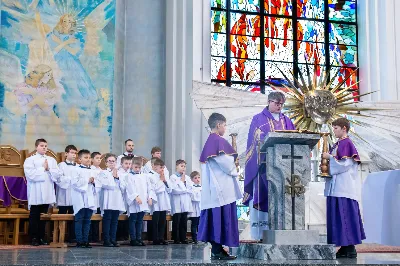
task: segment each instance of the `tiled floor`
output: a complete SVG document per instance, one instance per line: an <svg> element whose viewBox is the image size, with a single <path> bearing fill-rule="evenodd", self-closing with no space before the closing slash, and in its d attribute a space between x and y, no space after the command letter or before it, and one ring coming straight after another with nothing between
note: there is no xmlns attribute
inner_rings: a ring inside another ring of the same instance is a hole
<svg viewBox="0 0 400 266"><path fill-rule="evenodd" d="M119 248L111 248L97 247L90 249L79 249L75 248L61 249L52 249L48 248L38 249L28 249L0 250L0 265L80 265L84 264L91 265L134 265L147 264L180 265L202 265L211 263L216 264L226 264L223 262L210 261L210 247L203 245L196 246L188 245L171 245L169 246L157 246L135 247L124 246ZM400 253L367 253L365 254L359 254L359 258L355 260L321 261L293 261L269 262L247 259L238 259L229 263L237 265L252 265L256 264L283 265L287 264L304 265L332 265L339 264L343 265L366 264L400 264Z"/></svg>

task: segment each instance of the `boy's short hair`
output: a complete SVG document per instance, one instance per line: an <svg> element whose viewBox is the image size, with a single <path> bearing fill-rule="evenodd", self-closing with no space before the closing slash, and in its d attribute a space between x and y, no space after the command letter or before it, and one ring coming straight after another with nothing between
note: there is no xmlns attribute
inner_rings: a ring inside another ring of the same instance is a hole
<svg viewBox="0 0 400 266"><path fill-rule="evenodd" d="M125 144L126 146L127 142L132 141L133 143L133 140L131 139L127 139L126 141L125 139Z"/></svg>
<svg viewBox="0 0 400 266"><path fill-rule="evenodd" d="M68 145L67 147L66 145L65 152L67 153L72 150L78 151L76 147L73 145Z"/></svg>
<svg viewBox="0 0 400 266"><path fill-rule="evenodd" d="M99 152L92 152L91 157L93 159L98 155L100 155L101 157L101 153Z"/></svg>
<svg viewBox="0 0 400 266"><path fill-rule="evenodd" d="M226 119L222 114L216 113L212 113L209 118L208 120L208 124L212 130L213 129L216 128L218 124L226 123Z"/></svg>
<svg viewBox="0 0 400 266"><path fill-rule="evenodd" d="M80 158L84 155L89 154L90 157L90 151L86 149L81 149L78 153L78 158Z"/></svg>
<svg viewBox="0 0 400 266"><path fill-rule="evenodd" d="M165 165L164 161L158 158L155 158L155 159L153 163L154 166L165 166Z"/></svg>
<svg viewBox="0 0 400 266"><path fill-rule="evenodd" d="M35 147L36 147L41 143L47 143L47 141L45 139L41 138L39 140L38 138L35 142Z"/></svg>
<svg viewBox="0 0 400 266"><path fill-rule="evenodd" d="M350 123L348 119L344 118L339 118L337 119L332 122L332 126L339 126L341 128L346 127L346 131L349 132L350 128Z"/></svg>
<svg viewBox="0 0 400 266"><path fill-rule="evenodd" d="M193 171L190 175L191 179L192 179L196 176L201 174L197 171Z"/></svg>
<svg viewBox="0 0 400 266"><path fill-rule="evenodd" d="M133 157L132 160L132 164L137 165L138 165L142 166L143 164L143 159L140 157Z"/></svg>
<svg viewBox="0 0 400 266"><path fill-rule="evenodd" d="M157 152L161 152L162 151L160 147L155 146L155 148L154 146L151 150L151 154L153 154Z"/></svg>
<svg viewBox="0 0 400 266"><path fill-rule="evenodd" d="M155 157L152 157L150 161L151 161L151 164L154 164L155 160L160 158Z"/></svg>
<svg viewBox="0 0 400 266"><path fill-rule="evenodd" d="M113 158L117 159L117 156L116 155L111 153L107 153L105 156L105 161L106 161L111 157L115 157Z"/></svg>
<svg viewBox="0 0 400 266"><path fill-rule="evenodd" d="M121 159L121 164L125 162L126 161L132 161L132 157L127 156L123 156Z"/></svg>
<svg viewBox="0 0 400 266"><path fill-rule="evenodd" d="M186 164L187 164L185 160L181 159L178 159L176 162L176 166L178 166L178 165L183 163Z"/></svg>

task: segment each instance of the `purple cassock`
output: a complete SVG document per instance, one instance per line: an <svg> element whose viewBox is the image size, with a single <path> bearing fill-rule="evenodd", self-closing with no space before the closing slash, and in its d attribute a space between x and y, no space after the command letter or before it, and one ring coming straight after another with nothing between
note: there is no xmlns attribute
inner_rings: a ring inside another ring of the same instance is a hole
<svg viewBox="0 0 400 266"><path fill-rule="evenodd" d="M333 196L327 196L327 240L328 244L334 244L337 246L345 246L361 244L362 240L366 238L360 213L358 201L352 198ZM352 159L359 164L360 158L357 149L348 137L337 142L330 150L331 155L338 161L342 161L346 159ZM352 179L349 173L347 177L345 171L340 175L345 175L344 178ZM334 182L338 183L339 179Z"/></svg>
<svg viewBox="0 0 400 266"><path fill-rule="evenodd" d="M213 243L213 242L231 247L235 247L239 246L239 236L236 200L241 198L241 194L235 197L235 193L231 191L223 191L222 194L226 195L233 194L234 196L224 205L217 202L210 202L210 198L204 198L204 195L213 194L212 190L216 188L211 181L208 183L207 172L203 167L206 167L206 163L210 158L214 158L221 155L232 155L236 160L237 153L229 143L223 138L217 134L212 133L207 140L204 147L199 161L204 164L202 166L202 194L201 205L204 206L214 206L213 207L201 210L199 227L198 232L198 240L200 241ZM229 182L237 182L233 176L227 175ZM215 176L218 180L222 176ZM232 161L233 166L234 168L234 161Z"/></svg>
<svg viewBox="0 0 400 266"><path fill-rule="evenodd" d="M261 175L259 179L257 177L259 167L258 160L258 148L259 142L263 142L268 133L277 130L295 130L295 126L289 118L283 114L279 114L279 120L276 120L266 107L262 112L254 116L249 131L247 145L245 170L244 193L243 204L248 206L251 200L253 200L253 207L258 210L264 212L268 212L268 184L265 172ZM265 161L265 154L263 154L260 159L261 161Z"/></svg>

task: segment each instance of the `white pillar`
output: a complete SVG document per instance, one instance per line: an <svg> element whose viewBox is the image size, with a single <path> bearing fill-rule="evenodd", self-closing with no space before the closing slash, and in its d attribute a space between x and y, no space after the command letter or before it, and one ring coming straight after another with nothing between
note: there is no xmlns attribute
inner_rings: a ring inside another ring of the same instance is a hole
<svg viewBox="0 0 400 266"><path fill-rule="evenodd" d="M360 92L364 93L372 91L379 90L378 92L363 98L363 100L380 101L378 100L387 101L400 100L400 22L400 18L396 15L400 9L400 5L399 1L393 0L363 0L358 2L358 37L359 51L360 73Z"/></svg>
<svg viewBox="0 0 400 266"><path fill-rule="evenodd" d="M206 128L205 120L202 116L201 112L197 109L190 97L190 93L192 89L192 80L206 81L210 81L211 72L210 67L210 2L207 0L169 0L166 12L166 92L165 149L164 156L166 161L167 167L174 171L176 159L184 159L188 162L187 169L188 175L191 171L200 170L199 159L202 147L208 135Z"/></svg>

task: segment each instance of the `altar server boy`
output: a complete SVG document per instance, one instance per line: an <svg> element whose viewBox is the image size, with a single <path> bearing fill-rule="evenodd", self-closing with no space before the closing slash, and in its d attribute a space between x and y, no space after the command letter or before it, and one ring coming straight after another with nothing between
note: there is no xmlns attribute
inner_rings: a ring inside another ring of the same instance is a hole
<svg viewBox="0 0 400 266"><path fill-rule="evenodd" d="M102 170L100 166L101 162L101 153L97 152L92 152L91 155L91 163L92 163L91 167L94 178L97 179L99 174ZM89 235L89 241L98 242L99 240L99 225L100 221L91 221L91 229ZM95 187L96 189L97 209L96 214L100 214L100 209L101 193L100 182L97 182Z"/></svg>
<svg viewBox="0 0 400 266"><path fill-rule="evenodd" d="M125 184L127 178L131 171L132 161L133 158L140 158L138 157L125 156L121 158L120 159L120 165L118 169L118 174L119 178L124 180ZM129 231L129 221L120 221L118 222L117 233L117 240L124 240L124 241L129 239L128 233ZM128 205L126 199L126 189L124 189L123 192L123 196L125 207L125 208L128 212ZM123 214L130 214L127 212Z"/></svg>
<svg viewBox="0 0 400 266"><path fill-rule="evenodd" d="M200 208L201 192L202 188L200 182L200 173L196 171L193 171L190 175L191 180L193 184L191 193L192 206L193 210L189 215L191 222L191 231L193 243L196 244L198 243L197 238L197 234L199 222L200 214Z"/></svg>
<svg viewBox="0 0 400 266"><path fill-rule="evenodd" d="M101 188L102 200L100 203L100 207L103 218L103 224L104 246L109 247L118 247L119 245L116 240L116 236L118 224L119 215L126 211L125 204L123 198L123 192L125 189L125 184L124 179L119 177L117 168L116 167L116 163L117 157L113 154L107 154L105 157L107 169L100 172L98 179L101 184Z"/></svg>
<svg viewBox="0 0 400 266"><path fill-rule="evenodd" d="M157 201L156 195L152 184L150 178L148 178L148 174L141 174L140 170L142 166L142 158L137 157L133 159L132 170L129 174L126 179L126 197L125 199L128 206L127 210L129 217L129 230L131 239L130 244L132 246L146 246L142 240L142 232L143 220L145 213L150 212L150 206Z"/></svg>
<svg viewBox="0 0 400 266"><path fill-rule="evenodd" d="M164 170L165 164L161 159L155 158L152 162L152 169L148 176L154 188L156 195L157 201L150 207L152 216L152 230L153 234L152 236L154 245L168 245L164 238L165 231L166 225L166 213L171 210L170 198L169 193L171 193L171 184L166 178Z"/></svg>
<svg viewBox="0 0 400 266"><path fill-rule="evenodd" d="M162 155L162 151L160 147L154 146L151 151L151 155L152 159L155 158L161 159ZM152 166L152 160L149 160L144 166L142 169L143 174L144 173L148 173L153 169ZM168 181L169 177L169 172L166 166L164 166L164 175L167 179Z"/></svg>
<svg viewBox="0 0 400 266"><path fill-rule="evenodd" d="M226 129L226 118L222 115L218 113L212 113L208 120L208 123L212 131L207 140L204 146L200 157L202 177L202 191L200 204L201 208L200 220L198 236L198 240L205 242L210 242L212 246L211 253L211 259L226 260L236 259L236 257L229 254L224 250L222 246L239 247L239 237L236 201L242 197L237 178L238 174L236 168L235 161L237 154L231 145L222 137L225 133Z"/></svg>
<svg viewBox="0 0 400 266"><path fill-rule="evenodd" d="M30 210L29 219L29 235L31 239L31 243L33 246L44 245L49 245L44 241L45 229L45 221L40 221L40 213L47 213L49 204L54 204L56 200L54 188L54 182L60 182L60 176L61 174L59 170L55 159L46 155L47 149L47 141L44 139L37 139L35 142L36 153L32 156L26 159L24 163L24 170L27 181L28 210Z"/></svg>
<svg viewBox="0 0 400 266"><path fill-rule="evenodd" d="M340 118L332 122L333 127L333 131L338 141L332 148L329 153L323 153L322 157L329 160L330 174L333 177L326 179L325 188L325 195L327 198L327 238L328 244L334 244L341 247L336 254L336 258L355 258L358 256L354 245L361 244L365 236L364 230L358 203L361 180L357 170L358 165L360 162L360 157L356 148L351 140L348 136L348 132L350 128L350 122L345 118Z"/></svg>
<svg viewBox="0 0 400 266"><path fill-rule="evenodd" d="M62 174L60 177L60 182L56 182L56 196L58 211L59 214L68 214L66 213L73 214L73 208L71 198L71 180L77 168L76 162L75 162L77 154L77 148L73 145L68 145L65 149L65 154L66 158L64 162L61 162L58 166Z"/></svg>
<svg viewBox="0 0 400 266"><path fill-rule="evenodd" d="M97 202L95 188L95 181L93 172L90 167L91 165L90 151L83 149L78 152L78 157L80 161L80 165L71 180L71 197L73 205L75 220L75 234L77 242L77 247L86 248L91 248L88 240L92 214L97 210Z"/></svg>
<svg viewBox="0 0 400 266"><path fill-rule="evenodd" d="M175 245L180 243L187 244L186 236L187 230L188 213L193 212L191 197L192 187L191 189L192 183L190 177L185 174L186 168L186 163L183 159L176 160L176 174L171 175L170 179L172 187L171 198L171 212L173 216L172 229L172 234Z"/></svg>
<svg viewBox="0 0 400 266"><path fill-rule="evenodd" d="M76 160L78 149L73 145L68 145L65 149L65 155L66 157L64 162L60 162L58 166L62 174L60 178L60 182L56 182L56 197L58 212L60 214L74 214L71 197L71 180L74 175L77 168ZM75 237L74 227L74 223L68 223L69 239L71 243Z"/></svg>

